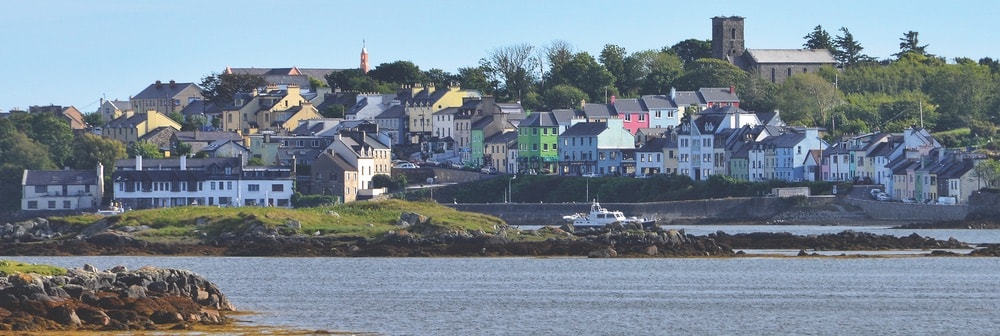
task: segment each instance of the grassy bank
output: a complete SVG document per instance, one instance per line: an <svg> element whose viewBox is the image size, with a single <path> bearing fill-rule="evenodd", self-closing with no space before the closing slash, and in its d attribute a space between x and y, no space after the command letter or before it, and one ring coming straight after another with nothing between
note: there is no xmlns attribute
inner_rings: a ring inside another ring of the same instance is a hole
<svg viewBox="0 0 1000 336"><path fill-rule="evenodd" d="M87 225L106 219L112 228L121 229L132 227L148 226L150 228L133 232L136 237L153 240L180 241L187 238L214 237L226 232L238 232L255 225L262 225L269 228L277 228L287 233L317 234L328 236L348 236L376 238L392 230L401 230L396 224L402 213L411 212L428 217L432 226L443 230L495 232L504 222L498 218L476 213L462 212L430 202L411 202L399 200L388 200L375 202L357 202L325 207L294 209L263 207L246 207L226 208L203 206L193 206L131 211L115 216L104 218L87 215L54 218L49 220L56 222L63 222L75 225Z"/></svg>
<svg viewBox="0 0 1000 336"><path fill-rule="evenodd" d="M44 275L61 275L66 274L67 270L64 268L47 265L41 265L24 263L10 260L0 260L0 275L4 276L19 273L34 273Z"/></svg>

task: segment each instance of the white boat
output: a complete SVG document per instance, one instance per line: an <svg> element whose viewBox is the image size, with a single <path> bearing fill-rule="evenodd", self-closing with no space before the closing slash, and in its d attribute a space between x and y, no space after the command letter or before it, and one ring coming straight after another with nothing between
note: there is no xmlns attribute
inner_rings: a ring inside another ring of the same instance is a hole
<svg viewBox="0 0 1000 336"><path fill-rule="evenodd" d="M649 228L656 222L645 218L631 217L626 217L621 211L608 209L600 206L600 204L594 199L589 213L580 213L564 216L563 218L568 221L572 221L574 227L578 228L587 227L603 227L609 224L618 222L624 225L635 223L642 225L643 228Z"/></svg>

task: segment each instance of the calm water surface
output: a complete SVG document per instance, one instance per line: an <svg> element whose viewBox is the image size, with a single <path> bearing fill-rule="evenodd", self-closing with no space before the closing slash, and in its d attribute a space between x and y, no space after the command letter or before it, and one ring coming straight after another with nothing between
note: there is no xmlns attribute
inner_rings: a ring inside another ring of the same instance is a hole
<svg viewBox="0 0 1000 336"><path fill-rule="evenodd" d="M252 324L335 331L371 332L388 335L877 335L993 335L1000 327L1000 258L955 258L931 257L871 258L586 259L580 258L245 258L214 257L8 257L16 260L80 268L86 262L104 269L120 264L134 269L145 265L190 269L216 282L239 309L260 313L243 317Z"/></svg>

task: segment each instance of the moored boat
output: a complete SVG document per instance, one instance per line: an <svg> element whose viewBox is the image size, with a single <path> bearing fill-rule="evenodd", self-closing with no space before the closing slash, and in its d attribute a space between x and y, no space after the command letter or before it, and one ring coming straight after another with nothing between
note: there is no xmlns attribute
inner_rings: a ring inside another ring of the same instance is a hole
<svg viewBox="0 0 1000 336"><path fill-rule="evenodd" d="M589 213L580 213L564 216L563 218L568 221L572 221L573 226L577 228L596 227L603 227L609 224L618 222L624 225L635 223L641 225L644 229L652 227L655 223L655 220L640 218L634 216L630 217L626 217L621 211L615 210L610 210L601 206L595 199L591 205Z"/></svg>

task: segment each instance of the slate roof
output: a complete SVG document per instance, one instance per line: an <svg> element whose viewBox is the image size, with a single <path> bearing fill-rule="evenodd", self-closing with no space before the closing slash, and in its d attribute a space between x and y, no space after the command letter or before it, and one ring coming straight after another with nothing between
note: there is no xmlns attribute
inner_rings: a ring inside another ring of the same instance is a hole
<svg viewBox="0 0 1000 336"><path fill-rule="evenodd" d="M484 141L484 143L509 143L512 141L517 141L517 136L518 136L516 131L509 131L507 132L499 133L492 136Z"/></svg>
<svg viewBox="0 0 1000 336"><path fill-rule="evenodd" d="M200 93L201 89L193 83L162 83L155 83L150 85L138 94L133 97L133 99L148 99L173 98L189 87L195 87Z"/></svg>
<svg viewBox="0 0 1000 336"><path fill-rule="evenodd" d="M403 118L405 115L405 110L404 106L400 105L394 105L388 109L377 116L376 115L376 119L394 119Z"/></svg>
<svg viewBox="0 0 1000 336"><path fill-rule="evenodd" d="M94 185L98 183L98 175L95 168L94 170L25 170L22 179L22 185Z"/></svg>
<svg viewBox="0 0 1000 336"><path fill-rule="evenodd" d="M556 121L559 125L564 125L568 126L571 122L574 117L584 117L582 111L570 109L557 109L551 111Z"/></svg>
<svg viewBox="0 0 1000 336"><path fill-rule="evenodd" d="M123 115L113 120L106 125L106 127L132 127L148 120L147 113L136 113L130 117Z"/></svg>
<svg viewBox="0 0 1000 336"><path fill-rule="evenodd" d="M704 102L728 102L739 103L739 97L727 87L728 88L699 88L698 93Z"/></svg>
<svg viewBox="0 0 1000 336"><path fill-rule="evenodd" d="M584 113L588 119L606 119L610 117L613 113L611 109L608 104L586 103L583 108Z"/></svg>
<svg viewBox="0 0 1000 336"><path fill-rule="evenodd" d="M434 112L433 115L453 115L459 112L459 108L457 107L448 107L436 112Z"/></svg>
<svg viewBox="0 0 1000 336"><path fill-rule="evenodd" d="M186 116L201 114L218 114L222 113L222 109L215 104L204 100L198 99L190 102L186 107L179 112Z"/></svg>
<svg viewBox="0 0 1000 336"><path fill-rule="evenodd" d="M190 170L196 170L207 169L211 167L223 167L227 166L240 167L241 163L239 158L204 158L198 159L194 158L186 159L186 167ZM142 167L144 171L149 170L180 170L180 160L176 158L154 159L142 158ZM116 160L115 166L117 172L126 171L135 171L135 163L136 159L122 159Z"/></svg>
<svg viewBox="0 0 1000 336"><path fill-rule="evenodd" d="M160 126L144 134L138 138L138 141L145 141L156 145L161 150L171 150L171 141L172 137L177 130L172 127L166 126Z"/></svg>
<svg viewBox="0 0 1000 336"><path fill-rule="evenodd" d="M645 106L649 109L673 109L678 106L667 96L663 95L645 95L641 97L641 98Z"/></svg>
<svg viewBox="0 0 1000 336"><path fill-rule="evenodd" d="M242 140L242 136L234 132L204 131L177 131L174 135L177 140L182 142L191 141L203 141L212 142L220 140L233 140L238 141Z"/></svg>
<svg viewBox="0 0 1000 336"><path fill-rule="evenodd" d="M686 107L692 105L698 105L702 103L700 98L696 91L675 91L673 100L677 107Z"/></svg>
<svg viewBox="0 0 1000 336"><path fill-rule="evenodd" d="M132 109L130 101L114 100L110 101L106 101L106 102L110 103L113 107L121 111L126 111Z"/></svg>
<svg viewBox="0 0 1000 336"><path fill-rule="evenodd" d="M754 146L756 142L748 141L741 141L734 144L731 156L730 154L730 159L749 159L749 152Z"/></svg>
<svg viewBox="0 0 1000 336"><path fill-rule="evenodd" d="M613 104L614 110L618 113L637 112L641 112L646 110L641 104L640 99L631 98L629 99L617 99Z"/></svg>
<svg viewBox="0 0 1000 336"><path fill-rule="evenodd" d="M559 136L594 136L598 135L608 128L606 122L580 122L570 127Z"/></svg>
<svg viewBox="0 0 1000 336"><path fill-rule="evenodd" d="M661 152L667 146L669 142L669 138L652 138L647 141L645 145L640 148L635 151L637 152Z"/></svg>
<svg viewBox="0 0 1000 336"><path fill-rule="evenodd" d="M521 127L551 127L560 126L554 115L553 112L535 112L530 115L523 121L520 124Z"/></svg>
<svg viewBox="0 0 1000 336"><path fill-rule="evenodd" d="M756 63L797 63L810 64L814 63L835 64L836 62L829 50L825 49L746 49L746 54Z"/></svg>
<svg viewBox="0 0 1000 336"><path fill-rule="evenodd" d="M232 145L236 146L245 152L249 151L243 144L241 141L229 140L217 140L219 141L214 141L201 149L201 151L212 152L218 149L227 144L232 143Z"/></svg>

